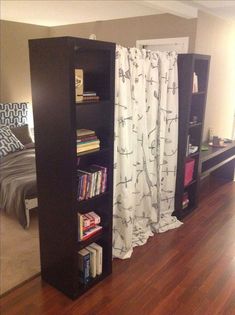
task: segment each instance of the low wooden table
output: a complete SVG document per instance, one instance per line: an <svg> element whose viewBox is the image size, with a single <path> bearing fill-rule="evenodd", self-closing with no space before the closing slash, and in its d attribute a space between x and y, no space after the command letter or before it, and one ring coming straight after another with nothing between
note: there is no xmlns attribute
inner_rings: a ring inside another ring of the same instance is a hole
<svg viewBox="0 0 235 315"><path fill-rule="evenodd" d="M225 147L222 148L212 147L209 146L209 150L201 152L200 159L200 180L202 180L210 174L216 175L215 176L223 179L232 180L234 179L235 157L235 141L230 142L232 143L227 143Z"/></svg>

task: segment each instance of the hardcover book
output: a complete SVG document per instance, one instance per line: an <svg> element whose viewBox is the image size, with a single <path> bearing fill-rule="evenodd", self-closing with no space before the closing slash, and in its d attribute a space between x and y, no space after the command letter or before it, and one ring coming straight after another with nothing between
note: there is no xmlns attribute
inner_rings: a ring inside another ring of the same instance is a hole
<svg viewBox="0 0 235 315"><path fill-rule="evenodd" d="M83 99L83 70L81 69L75 69L75 101L77 102L81 102Z"/></svg>
<svg viewBox="0 0 235 315"><path fill-rule="evenodd" d="M91 135L95 135L95 131L87 129L78 129L76 130L77 136L78 137Z"/></svg>
<svg viewBox="0 0 235 315"><path fill-rule="evenodd" d="M86 250L88 250L90 254L90 276L93 278L95 278L97 274L96 261L97 257L96 259L96 250L90 246L88 246L87 245Z"/></svg>
<svg viewBox="0 0 235 315"><path fill-rule="evenodd" d="M85 249L83 249L78 252L78 260L79 274L79 278L81 283L86 284L89 282L90 274L90 252Z"/></svg>
<svg viewBox="0 0 235 315"><path fill-rule="evenodd" d="M95 249L96 251L96 267L97 275L101 275L102 273L103 257L103 248L99 245L95 243L93 243L89 246Z"/></svg>

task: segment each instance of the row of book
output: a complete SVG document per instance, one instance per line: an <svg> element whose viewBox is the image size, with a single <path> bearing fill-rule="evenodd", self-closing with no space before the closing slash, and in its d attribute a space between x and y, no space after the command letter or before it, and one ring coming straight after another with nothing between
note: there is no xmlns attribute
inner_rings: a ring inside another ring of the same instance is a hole
<svg viewBox="0 0 235 315"><path fill-rule="evenodd" d="M84 92L83 95L83 101L86 102L86 101L89 102L99 101L100 98L95 91L86 91L88 92Z"/></svg>
<svg viewBox="0 0 235 315"><path fill-rule="evenodd" d="M102 230L102 226L98 225L101 221L101 217L94 212L92 211L85 214L82 214L78 213L78 239L79 241L83 241L88 239L96 234L100 231Z"/></svg>
<svg viewBox="0 0 235 315"><path fill-rule="evenodd" d="M88 284L91 279L102 274L103 256L103 248L99 245L95 243L92 243L92 244L86 247L78 252L78 256L79 276L79 281L83 284Z"/></svg>
<svg viewBox="0 0 235 315"><path fill-rule="evenodd" d="M75 132L77 132L77 154L88 151L94 150L98 150L100 147L100 141L96 135L94 130L86 129L79 129Z"/></svg>
<svg viewBox="0 0 235 315"><path fill-rule="evenodd" d="M107 167L93 164L93 165L83 169L79 169L77 170L78 182L78 186L77 197L79 201L94 197L95 196L105 192L107 187Z"/></svg>

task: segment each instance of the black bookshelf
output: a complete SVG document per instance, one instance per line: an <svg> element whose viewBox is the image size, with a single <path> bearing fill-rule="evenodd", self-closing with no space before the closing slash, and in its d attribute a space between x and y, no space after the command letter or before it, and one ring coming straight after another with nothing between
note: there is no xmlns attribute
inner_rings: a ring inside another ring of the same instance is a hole
<svg viewBox="0 0 235 315"><path fill-rule="evenodd" d="M62 37L58 38L29 40L31 80L35 132L36 160L39 212L39 233L40 239L41 273L42 279L74 299L85 292L112 272L112 225L113 167L114 111L115 44L111 43L70 37ZM99 164L108 167L108 179L106 192L84 201L77 201L77 168L87 167L92 164ZM78 251L94 241L103 247L103 271L102 275L92 280L86 285L79 283L78 256ZM96 212L101 218L102 231L83 242L78 242L78 223L77 214L90 211ZM100 149L93 152L85 152L79 155L79 166L76 150L76 130L81 128L94 129L101 143ZM83 69L85 90L96 91L101 101L75 103L75 68Z"/></svg>
<svg viewBox="0 0 235 315"><path fill-rule="evenodd" d="M176 186L175 211L174 213L178 218L182 218L188 214L197 207L198 203L199 181L199 173L201 149L205 111L209 73L210 56L197 54L178 54L178 61L179 93L179 127L178 150L178 164ZM191 182L186 185L184 185L185 172L186 164L189 159L193 159L194 163L193 176ZM188 142L195 146L198 146L198 151L192 154L187 155L188 149L187 150ZM194 71L198 77L198 91L193 93L193 75ZM183 197L185 193L188 195L188 206L183 209Z"/></svg>

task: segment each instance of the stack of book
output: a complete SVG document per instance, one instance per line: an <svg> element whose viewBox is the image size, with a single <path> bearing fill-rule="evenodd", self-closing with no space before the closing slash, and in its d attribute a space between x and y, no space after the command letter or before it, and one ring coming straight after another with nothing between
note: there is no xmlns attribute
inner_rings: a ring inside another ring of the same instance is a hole
<svg viewBox="0 0 235 315"><path fill-rule="evenodd" d="M185 209L188 207L189 203L189 199L188 192L185 192L183 195L182 208Z"/></svg>
<svg viewBox="0 0 235 315"><path fill-rule="evenodd" d="M91 278L95 278L97 276L102 274L102 268L103 252L103 248L99 245L95 243L92 243L92 244L86 247L78 252L79 281L85 285L88 284L91 279Z"/></svg>
<svg viewBox="0 0 235 315"><path fill-rule="evenodd" d="M94 164L84 169L79 169L77 170L78 180L78 186L77 197L79 201L94 197L95 196L105 192L107 187L107 167Z"/></svg>
<svg viewBox="0 0 235 315"><path fill-rule="evenodd" d="M88 151L92 150L96 150L100 148L100 141L97 137L95 133L95 131L87 129L78 129L77 132L77 154Z"/></svg>
<svg viewBox="0 0 235 315"><path fill-rule="evenodd" d="M97 96L96 92L92 91L86 91L88 92L84 92L83 95L83 101L86 102L90 102L99 101L100 97L99 99L99 96Z"/></svg>
<svg viewBox="0 0 235 315"><path fill-rule="evenodd" d="M78 214L78 239L79 241L83 241L88 239L93 236L100 231L101 231L102 227L103 226L98 225L101 221L100 216L99 216L94 212L93 211L86 214Z"/></svg>

